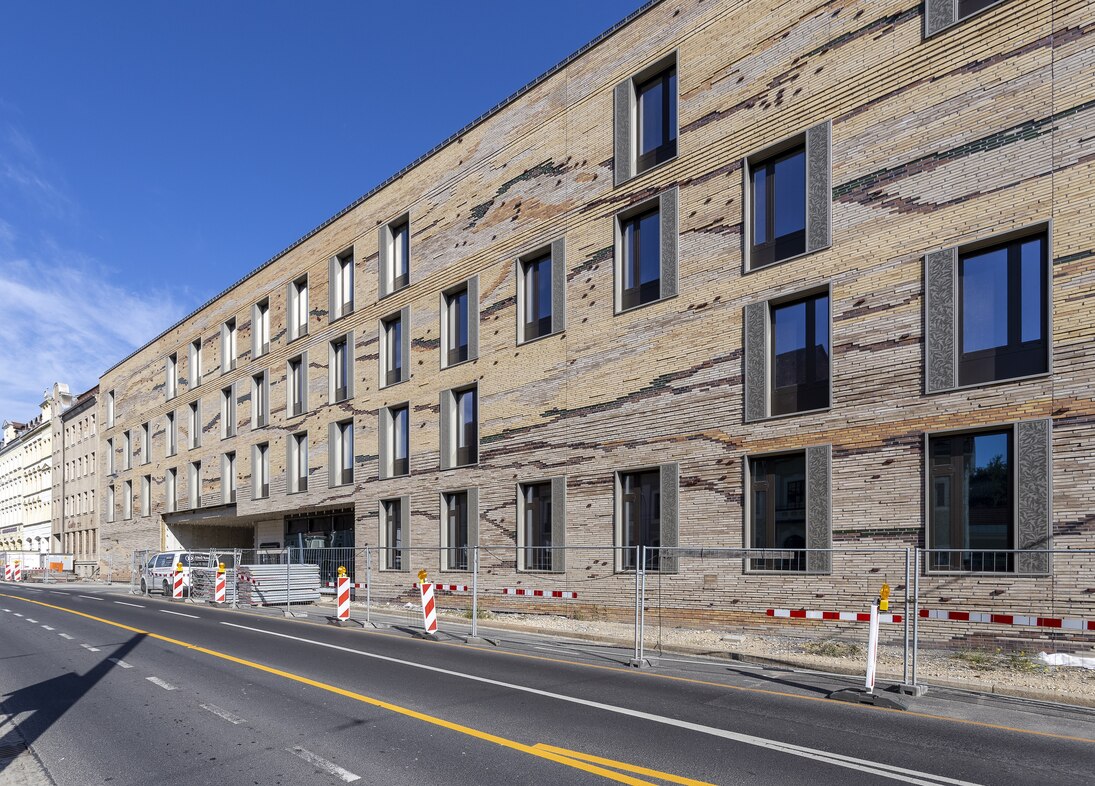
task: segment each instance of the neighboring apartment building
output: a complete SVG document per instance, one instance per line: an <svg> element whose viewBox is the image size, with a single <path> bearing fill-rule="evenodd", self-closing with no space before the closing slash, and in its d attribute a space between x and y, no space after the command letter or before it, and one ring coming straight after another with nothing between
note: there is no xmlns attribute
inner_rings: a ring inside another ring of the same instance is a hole
<svg viewBox="0 0 1095 786"><path fill-rule="evenodd" d="M949 573L1047 574L1045 547L1094 546L1095 286L1093 17L1086 0L683 1L648 5L109 369L100 379L102 550L120 562L136 547L289 544L445 548L431 554L388 553L385 569L466 571L469 545L490 545L489 581L513 583L516 571L588 576L592 560L554 550L561 545L618 546L608 573L634 569L634 545L743 546L795 549L848 545L953 547L929 567ZM746 563L752 593L778 592L782 576L809 573L819 594L846 586L824 552ZM709 577L674 576L680 597L699 604ZM588 597L604 605L630 578L588 585ZM678 563L652 557L648 569L672 574ZM1017 592L1044 593L1043 585L1019 580Z"/></svg>
<svg viewBox="0 0 1095 786"><path fill-rule="evenodd" d="M0 550L51 552L52 477L53 459L51 418L58 417L74 400L65 384L57 383L44 394L39 416L29 423L4 422L4 444L0 451Z"/></svg>
<svg viewBox="0 0 1095 786"><path fill-rule="evenodd" d="M97 387L78 395L68 409L52 417L53 464L52 551L73 555L75 574L83 576L93 575L97 569L99 517L96 512L96 468L99 445L97 429Z"/></svg>

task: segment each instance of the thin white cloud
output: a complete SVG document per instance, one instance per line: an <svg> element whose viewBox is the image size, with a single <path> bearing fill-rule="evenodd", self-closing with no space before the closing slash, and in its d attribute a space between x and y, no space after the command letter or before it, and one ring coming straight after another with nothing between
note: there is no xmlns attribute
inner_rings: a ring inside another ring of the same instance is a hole
<svg viewBox="0 0 1095 786"><path fill-rule="evenodd" d="M94 386L102 372L137 347L164 330L186 313L186 307L167 292L137 293L111 282L100 267L71 253L51 249L32 258L4 256L0 261L0 419L23 421L35 416L44 391L55 382L66 382L74 394Z"/></svg>

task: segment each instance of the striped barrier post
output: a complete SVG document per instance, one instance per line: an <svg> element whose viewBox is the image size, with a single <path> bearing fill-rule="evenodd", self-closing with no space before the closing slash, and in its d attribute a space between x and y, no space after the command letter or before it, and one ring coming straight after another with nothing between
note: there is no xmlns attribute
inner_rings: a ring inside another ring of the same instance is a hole
<svg viewBox="0 0 1095 786"><path fill-rule="evenodd" d="M172 599L175 600L183 600L183 566L181 562L176 564L176 569L174 579Z"/></svg>
<svg viewBox="0 0 1095 786"><path fill-rule="evenodd" d="M224 563L220 563L217 570L215 586L214 602L218 604L224 604L226 601L226 572Z"/></svg>
<svg viewBox="0 0 1095 786"><path fill-rule="evenodd" d="M21 582L22 580L21 562L17 559L14 563L13 574L13 580L16 582Z"/></svg>
<svg viewBox="0 0 1095 786"><path fill-rule="evenodd" d="M11 581L13 573L12 572L12 567L11 563L5 563L4 570L4 581Z"/></svg>
<svg viewBox="0 0 1095 786"><path fill-rule="evenodd" d="M438 629L434 596L434 585L427 581L428 576L425 570L421 570L418 575L422 604L425 633L429 635L436 634Z"/></svg>
<svg viewBox="0 0 1095 786"><path fill-rule="evenodd" d="M350 580L346 573L345 567L338 567L337 590L337 617L340 622L349 620L350 606Z"/></svg>

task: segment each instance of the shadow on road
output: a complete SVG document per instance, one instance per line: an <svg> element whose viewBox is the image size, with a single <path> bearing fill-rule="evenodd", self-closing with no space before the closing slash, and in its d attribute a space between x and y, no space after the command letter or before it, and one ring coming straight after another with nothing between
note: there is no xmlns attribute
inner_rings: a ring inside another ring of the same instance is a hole
<svg viewBox="0 0 1095 786"><path fill-rule="evenodd" d="M6 695L0 703L0 709L12 723L12 727L0 740L0 752L8 748L21 749L28 746L33 748L37 740L47 731L72 707L76 704L117 665L107 658L122 659L136 648L145 635L136 634L106 654L98 664L82 675L71 672L25 687ZM0 755L0 776L13 759ZM16 723L15 719L27 712L27 717Z"/></svg>

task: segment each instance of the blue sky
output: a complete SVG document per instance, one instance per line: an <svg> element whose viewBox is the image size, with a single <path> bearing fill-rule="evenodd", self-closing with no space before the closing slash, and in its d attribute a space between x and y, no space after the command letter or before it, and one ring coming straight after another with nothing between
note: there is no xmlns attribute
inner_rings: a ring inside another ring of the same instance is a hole
<svg viewBox="0 0 1095 786"><path fill-rule="evenodd" d="M66 381L76 393L96 384L99 373L642 4L642 0L558 0L524 3L481 0L402 2L140 2L115 0L108 3L64 2L4 3L0 10L0 419L25 420L35 415L42 392L55 381Z"/></svg>

